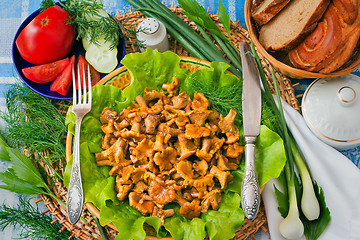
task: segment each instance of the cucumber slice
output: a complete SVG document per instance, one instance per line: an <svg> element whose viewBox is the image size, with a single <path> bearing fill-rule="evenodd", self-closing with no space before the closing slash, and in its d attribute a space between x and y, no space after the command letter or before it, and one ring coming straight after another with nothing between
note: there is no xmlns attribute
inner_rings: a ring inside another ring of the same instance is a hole
<svg viewBox="0 0 360 240"><path fill-rule="evenodd" d="M87 51L89 44L90 46L90 41L88 35L86 35L82 37L82 43L83 47L85 50L86 51Z"/></svg>
<svg viewBox="0 0 360 240"><path fill-rule="evenodd" d="M114 70L118 64L117 55L118 51L117 48L110 49L111 43L101 39L102 40L98 40L99 44L99 45L92 43L89 45L85 55L86 60L99 72L104 73L108 73Z"/></svg>

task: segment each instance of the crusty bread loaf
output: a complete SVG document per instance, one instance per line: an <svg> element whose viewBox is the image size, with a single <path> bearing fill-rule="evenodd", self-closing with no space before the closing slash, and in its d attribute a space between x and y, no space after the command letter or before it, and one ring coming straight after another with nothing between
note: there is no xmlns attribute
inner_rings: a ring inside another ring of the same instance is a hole
<svg viewBox="0 0 360 240"><path fill-rule="evenodd" d="M295 67L314 72L329 73L336 70L349 60L359 40L360 34L360 18L358 0L337 0L333 0L334 4L330 4L321 21L313 32L296 48L289 52L289 59ZM348 9L357 9L354 11L348 12ZM345 4L339 2L343 1L347 4Z"/></svg>
<svg viewBox="0 0 360 240"><path fill-rule="evenodd" d="M274 51L283 50L289 50L295 47L309 34L313 31L329 4L330 0L293 0L286 5L284 9L277 14L274 18L260 29L259 38L260 42L266 50Z"/></svg>
<svg viewBox="0 0 360 240"><path fill-rule="evenodd" d="M353 24L357 17L359 10L359 0L333 0L333 3L338 10L341 16L345 23L350 24L350 25Z"/></svg>
<svg viewBox="0 0 360 240"><path fill-rule="evenodd" d="M270 21L274 16L288 4L290 0L263 0L256 8L252 14L253 19L260 25L263 25Z"/></svg>

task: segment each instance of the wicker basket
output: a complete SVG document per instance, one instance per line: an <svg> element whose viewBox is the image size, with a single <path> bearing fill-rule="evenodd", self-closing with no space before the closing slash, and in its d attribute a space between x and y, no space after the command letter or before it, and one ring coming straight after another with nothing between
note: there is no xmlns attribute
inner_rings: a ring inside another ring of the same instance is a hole
<svg viewBox="0 0 360 240"><path fill-rule="evenodd" d="M306 78L328 78L340 76L348 74L354 71L360 64L360 43L359 43L352 56L350 60L339 69L331 73L325 74L313 72L308 71L295 68L286 60L278 60L283 58L287 59L282 56L275 56L269 53L261 44L258 39L258 31L259 27L251 17L251 13L255 5L260 0L245 0L244 13L245 20L246 24L250 37L253 41L256 47L258 52L270 62L274 67L276 69L285 75L290 77L299 79Z"/></svg>
<svg viewBox="0 0 360 240"><path fill-rule="evenodd" d="M61 204L45 195L41 195L41 199L45 204L48 209L55 218L60 223L67 229L73 233L73 235L81 239L102 239L92 214L97 215L98 211L92 204L86 203L87 209L84 210L82 216L88 221L86 222L80 219L76 225L72 225L68 220L66 210ZM253 234L261 228L266 231L265 225L267 221L263 206L262 205L255 220L251 221L245 219L243 225L236 231L234 239L245 239L250 236L255 239ZM299 106L289 79L279 72L275 71L277 78L280 95L293 107L299 111ZM133 12L131 13L126 13L122 15L118 14L116 18L130 28L136 28L139 23L146 17L139 12ZM249 41L249 37L247 31L242 28L238 23L231 23L231 37L236 47L240 41ZM67 191L62 181L57 181L54 187L52 188L56 196L66 202L67 195ZM182 46L177 43L174 39L170 38L170 50L181 56L191 56ZM266 74L269 80L270 88L274 90L271 78L271 67L265 59L261 59ZM130 80L130 74L125 74L112 83L121 88ZM108 224L105 228L109 239L113 239L118 233L113 224ZM126 53L136 52L134 45L135 39L130 37L126 41ZM187 19L181 12L182 10L176 7L169 8L177 14L192 27L196 29L195 24ZM101 81L107 81L107 79L116 75L124 69L124 68L115 71L111 74ZM218 25L225 32L216 15L209 14ZM71 147L72 134L68 133L66 145ZM71 148L67 147L66 158L70 160ZM51 174L53 174L51 169L48 169L44 164L44 168ZM147 237L148 240L157 238L151 237ZM188 67L192 65L184 65L184 67ZM60 168L63 166L56 166Z"/></svg>

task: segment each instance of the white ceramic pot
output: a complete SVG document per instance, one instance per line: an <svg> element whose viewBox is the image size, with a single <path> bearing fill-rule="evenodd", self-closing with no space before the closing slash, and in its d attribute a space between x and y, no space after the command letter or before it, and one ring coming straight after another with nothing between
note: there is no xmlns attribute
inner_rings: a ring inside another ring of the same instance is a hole
<svg viewBox="0 0 360 240"><path fill-rule="evenodd" d="M308 126L317 137L326 143L340 150L349 149L360 145L360 78L350 74L339 77L315 80L307 89L304 94L302 102L302 113Z"/></svg>

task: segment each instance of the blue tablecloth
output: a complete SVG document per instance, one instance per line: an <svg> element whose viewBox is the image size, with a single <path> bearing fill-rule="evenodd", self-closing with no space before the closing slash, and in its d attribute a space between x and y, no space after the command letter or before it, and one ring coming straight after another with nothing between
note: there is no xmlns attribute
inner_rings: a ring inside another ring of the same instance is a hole
<svg viewBox="0 0 360 240"><path fill-rule="evenodd" d="M1 0L0 3L0 84L0 111L6 111L4 95L11 84L15 82L17 75L13 67L11 52L13 40L15 34L22 21L26 19L30 14L39 8L41 0ZM243 14L244 4L244 0L223 0L226 9L232 21L235 22L239 19L241 25L246 28ZM103 0L104 7L107 12L111 12L115 13L118 9L122 13L129 12L130 6L125 0ZM5 201L11 206L17 203L17 195L0 189L0 204ZM199 0L197 1L212 13L217 13L218 4L218 0ZM355 163L359 167L360 153L360 147L342 152ZM295 87L296 95L303 93L312 80L293 80L293 83L300 83ZM7 240L17 236L15 231L11 228L8 228L4 231L0 232L0 239ZM6 162L0 161L0 171L4 171L10 165ZM269 238L267 234L263 232L260 232L255 236L259 239L267 239ZM164 1L166 5L171 6L172 2L177 6L177 1L168 0ZM4 130L4 122L0 121L0 129Z"/></svg>

